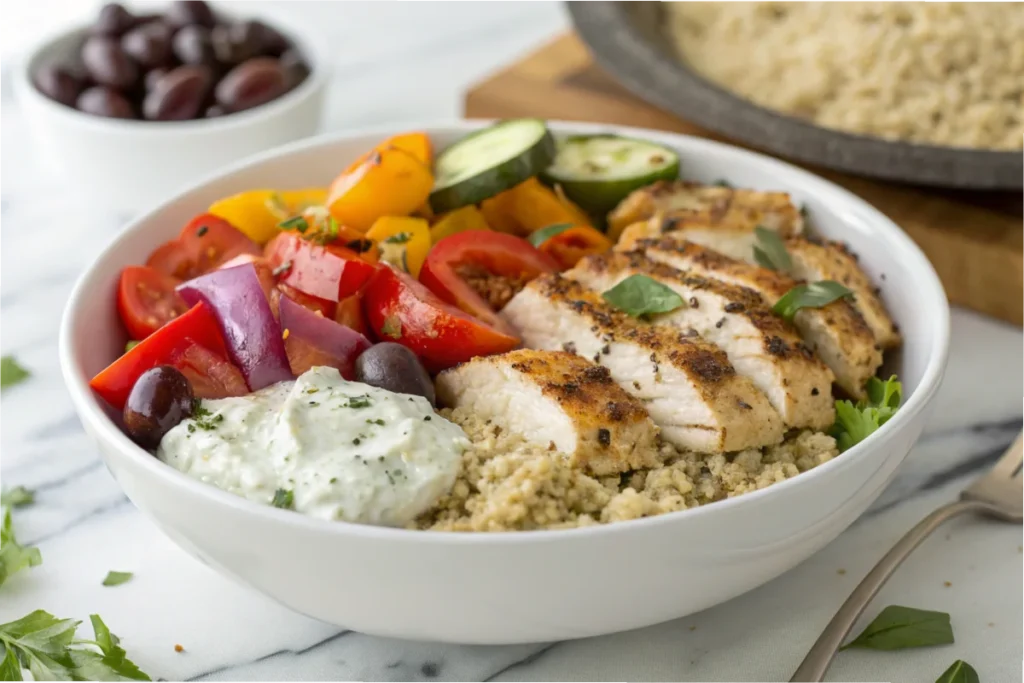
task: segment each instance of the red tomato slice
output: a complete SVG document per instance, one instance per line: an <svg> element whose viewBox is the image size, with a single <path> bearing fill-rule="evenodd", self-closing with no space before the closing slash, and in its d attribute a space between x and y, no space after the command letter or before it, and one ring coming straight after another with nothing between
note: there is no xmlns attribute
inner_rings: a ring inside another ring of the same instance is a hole
<svg viewBox="0 0 1024 683"><path fill-rule="evenodd" d="M361 258L355 251L336 244L322 246L306 240L292 232L282 232L267 244L265 254L274 268L282 271L280 281L308 295L334 302L339 301L357 292L372 275L375 267Z"/></svg>
<svg viewBox="0 0 1024 683"><path fill-rule="evenodd" d="M215 316L204 304L198 304L179 317L173 319L116 360L92 379L89 386L114 407L121 411L135 382L143 372L159 365L170 365L191 371L195 395L205 398L214 398L248 393L247 386L239 370L227 360L228 354ZM202 352L191 348L199 346ZM202 381L205 376L209 381Z"/></svg>
<svg viewBox="0 0 1024 683"><path fill-rule="evenodd" d="M380 340L395 341L409 348L422 358L432 370L438 371L476 357L502 353L517 348L520 340L468 315L454 306L448 305L411 277L387 265L378 269L368 284L363 299L363 306L373 331Z"/></svg>
<svg viewBox="0 0 1024 683"><path fill-rule="evenodd" d="M243 233L222 218L209 214L201 214L190 221L183 229L178 238L158 247L150 256L146 265L164 273L183 280L188 280L213 270L241 254L261 255L260 247Z"/></svg>
<svg viewBox="0 0 1024 683"><path fill-rule="evenodd" d="M337 303L334 319L335 321L352 329L366 336L370 337L370 327L363 309L362 302L362 292L345 298Z"/></svg>
<svg viewBox="0 0 1024 683"><path fill-rule="evenodd" d="M122 270L118 288L117 303L118 311L131 339L139 340L146 338L164 324L186 312L189 307L174 289L181 282L150 267L142 266L131 266Z"/></svg>
<svg viewBox="0 0 1024 683"><path fill-rule="evenodd" d="M420 281L437 296L492 326L511 334L511 329L479 294L458 275L456 268L463 265L478 266L496 275L525 280L530 280L541 274L558 271L558 263L550 256L541 252L524 239L504 233L481 231L467 231L442 238L429 252L420 273Z"/></svg>

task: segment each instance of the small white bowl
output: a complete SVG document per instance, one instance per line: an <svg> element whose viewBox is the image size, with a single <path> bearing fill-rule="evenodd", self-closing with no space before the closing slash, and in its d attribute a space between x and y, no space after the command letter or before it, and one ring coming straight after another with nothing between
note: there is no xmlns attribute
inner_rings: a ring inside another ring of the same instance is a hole
<svg viewBox="0 0 1024 683"><path fill-rule="evenodd" d="M121 353L126 340L116 317L115 290L120 268L144 261L150 251L217 198L253 187L321 185L367 149L398 130L384 128L317 138L263 154L205 180L134 221L94 262L77 284L65 312L60 339L61 365L66 384L87 432L99 443L106 463L131 500L183 548L207 564L295 610L330 623L373 634L425 640L489 644L549 641L597 635L650 625L700 611L763 584L809 557L851 524L882 491L920 433L946 364L950 316L943 288L925 256L895 224L856 196L806 171L759 154L707 140L647 130L574 123L551 124L556 133L590 134L609 131L659 142L679 150L685 177L710 182L723 178L738 186L786 191L807 207L816 232L849 242L876 283L904 334L904 348L888 360L903 382L906 402L896 416L868 439L820 467L767 488L691 510L638 520L580 529L493 534L413 531L324 521L250 502L184 475L154 458L125 437L88 386L88 380ZM440 148L484 125L481 121L421 126Z"/></svg>
<svg viewBox="0 0 1024 683"><path fill-rule="evenodd" d="M249 110L217 118L167 122L107 118L87 114L49 99L33 86L32 75L40 65L64 61L81 42L87 29L79 28L48 39L16 69L16 95L34 139L54 169L66 176L69 186L85 192L91 201L113 211L134 212L150 207L216 169L249 156L316 133L320 124L329 69L321 46L301 31L275 17L265 20L288 37L305 56L311 72L300 85L276 100Z"/></svg>

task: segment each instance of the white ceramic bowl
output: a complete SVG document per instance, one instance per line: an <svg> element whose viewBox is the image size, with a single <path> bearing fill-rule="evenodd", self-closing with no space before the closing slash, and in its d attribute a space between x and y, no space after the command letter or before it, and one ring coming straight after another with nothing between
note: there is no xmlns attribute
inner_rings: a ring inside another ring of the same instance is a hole
<svg viewBox="0 0 1024 683"><path fill-rule="evenodd" d="M874 435L827 464L766 489L695 509L646 519L574 530L487 534L424 532L327 522L253 503L192 479L156 460L125 437L87 386L88 380L121 352L126 341L117 320L114 296L119 269L143 261L154 246L176 234L182 224L216 198L252 187L322 185L350 161L395 130L383 129L322 137L260 155L200 183L133 222L83 275L72 295L63 322L60 344L63 375L85 428L98 441L106 463L131 500L181 546L207 564L298 611L330 623L373 634L426 640L497 644L578 638L644 626L694 613L757 587L807 558L837 536L877 497L918 437L945 367L948 343L948 307L942 287L928 261L905 234L885 216L850 193L810 173L762 155L701 139L638 129L565 123L552 125L556 132L587 133L612 130L678 148L686 177L710 182L724 177L737 186L788 191L807 206L816 232L848 241L876 282L884 272L883 294L904 335L905 347L889 363L903 381L906 402L898 414ZM424 127L442 147L481 125L478 121Z"/></svg>
<svg viewBox="0 0 1024 683"><path fill-rule="evenodd" d="M93 203L114 211L135 212L152 206L193 183L195 179L243 158L316 133L320 124L329 67L321 45L301 31L276 17L265 20L290 38L310 64L310 74L298 87L268 104L220 118L170 122L113 119L86 114L47 98L32 85L32 75L38 66L65 59L80 43L87 29L78 29L50 38L17 68L15 80L16 95L34 140L52 167L66 177L69 187L82 192Z"/></svg>

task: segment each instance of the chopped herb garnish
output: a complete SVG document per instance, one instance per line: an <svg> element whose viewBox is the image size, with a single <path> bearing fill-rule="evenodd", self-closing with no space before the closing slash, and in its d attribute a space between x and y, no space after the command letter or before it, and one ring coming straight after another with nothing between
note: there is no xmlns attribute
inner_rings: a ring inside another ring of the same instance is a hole
<svg viewBox="0 0 1024 683"><path fill-rule="evenodd" d="M539 247L545 242L555 236L567 230L571 229L573 225L569 223L560 223L547 226L530 233L527 239L534 247Z"/></svg>
<svg viewBox="0 0 1024 683"><path fill-rule="evenodd" d="M319 403L314 401L310 401L308 404L309 406L314 407L319 406Z"/></svg>
<svg viewBox="0 0 1024 683"><path fill-rule="evenodd" d="M319 388L315 387L311 387L307 389L305 393L309 394L313 394L318 393L319 389Z"/></svg>
<svg viewBox="0 0 1024 683"><path fill-rule="evenodd" d="M124 351L125 353L129 352L141 343L140 341L131 340L126 343Z"/></svg>
<svg viewBox="0 0 1024 683"><path fill-rule="evenodd" d="M294 230L300 233L305 233L309 228L309 224L304 216L299 215L291 217L279 223L278 227L283 230L289 231Z"/></svg>
<svg viewBox="0 0 1024 683"><path fill-rule="evenodd" d="M275 507L283 509L293 509L294 501L294 495L293 490L277 489L274 494L271 503Z"/></svg>
<svg viewBox="0 0 1024 683"><path fill-rule="evenodd" d="M406 244L412 239L413 235L409 232L400 232L388 237L383 240L385 244Z"/></svg>
<svg viewBox="0 0 1024 683"><path fill-rule="evenodd" d="M21 668L28 668L34 680L71 680L90 681L133 680L150 681L150 677L127 658L125 650L119 646L120 639L110 631L98 615L90 615L94 636L92 640L76 639L74 633L81 622L71 619L59 619L44 611L37 610L18 620L0 625L0 651L7 652L0 663L0 680L22 680Z"/></svg>
<svg viewBox="0 0 1024 683"><path fill-rule="evenodd" d="M641 318L649 315L670 312L685 305L683 298L669 287L647 276L636 274L626 278L602 294L604 300L633 317Z"/></svg>
<svg viewBox="0 0 1024 683"><path fill-rule="evenodd" d="M973 667L962 660L956 660L936 681L936 683L980 683L980 679L977 673Z"/></svg>
<svg viewBox="0 0 1024 683"><path fill-rule="evenodd" d="M381 333L396 340L402 338L402 325L400 319L394 315L390 315L385 318L381 328Z"/></svg>
<svg viewBox="0 0 1024 683"><path fill-rule="evenodd" d="M888 379L884 381L876 377L870 378L865 386L867 397L854 404L848 400L839 400L835 401L836 420L829 432L836 439L838 448L842 452L865 439L889 420L899 409L902 398L902 385L894 374Z"/></svg>
<svg viewBox="0 0 1024 683"><path fill-rule="evenodd" d="M361 395L357 396L349 397L348 401L344 406L344 407L360 409L368 407L372 404L369 395Z"/></svg>
<svg viewBox="0 0 1024 683"><path fill-rule="evenodd" d="M20 485L4 491L0 495L0 504L16 508L31 505L34 501L34 491Z"/></svg>
<svg viewBox="0 0 1024 683"><path fill-rule="evenodd" d="M17 362L13 356L3 356L0 360L0 389L6 389L15 386L30 377L30 372L24 368Z"/></svg>
<svg viewBox="0 0 1024 683"><path fill-rule="evenodd" d="M357 437L352 440L352 444L357 446L361 444L361 439Z"/></svg>
<svg viewBox="0 0 1024 683"><path fill-rule="evenodd" d="M199 227L196 233L197 237L202 237L207 233L209 229L208 226L204 225Z"/></svg>
<svg viewBox="0 0 1024 683"><path fill-rule="evenodd" d="M858 648L866 648L880 650L896 650L917 647L949 644L954 642L949 613L932 611L894 605L885 607L861 634L839 649Z"/></svg>
<svg viewBox="0 0 1024 683"><path fill-rule="evenodd" d="M792 268L792 261L783 241L777 232L758 225L755 229L757 242L753 248L753 254L756 261L761 266L775 271L786 272Z"/></svg>
<svg viewBox="0 0 1024 683"><path fill-rule="evenodd" d="M337 482L337 477L332 477L329 481L330 484L333 484Z"/></svg>
<svg viewBox="0 0 1024 683"><path fill-rule="evenodd" d="M432 419L432 417L428 415L426 416L424 416L423 420L426 421L431 421Z"/></svg>
<svg viewBox="0 0 1024 683"><path fill-rule="evenodd" d="M805 308L821 308L843 297L853 297L853 292L838 282L828 280L824 280L795 286L777 301L772 310L778 315L791 322L798 310Z"/></svg>
<svg viewBox="0 0 1024 683"><path fill-rule="evenodd" d="M375 419L368 419L366 420L367 424L374 424L380 426L382 426L386 424L384 420L379 418Z"/></svg>
<svg viewBox="0 0 1024 683"><path fill-rule="evenodd" d="M101 585L108 586L115 586L120 585L129 581L133 578L133 572L127 572L109 571L107 575L104 579Z"/></svg>
<svg viewBox="0 0 1024 683"><path fill-rule="evenodd" d="M5 500L0 508L1 517L0 521L0 587L9 576L23 569L38 566L42 561L41 553L38 548L21 546L18 542L13 529L11 513L11 505Z"/></svg>
<svg viewBox="0 0 1024 683"><path fill-rule="evenodd" d="M293 264L293 260L286 260L272 270L272 274L275 276L279 276L284 274L292 268Z"/></svg>

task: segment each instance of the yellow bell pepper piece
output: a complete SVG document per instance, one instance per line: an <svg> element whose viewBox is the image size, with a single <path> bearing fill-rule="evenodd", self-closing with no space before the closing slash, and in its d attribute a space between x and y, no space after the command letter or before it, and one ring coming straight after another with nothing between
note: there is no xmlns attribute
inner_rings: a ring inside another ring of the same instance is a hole
<svg viewBox="0 0 1024 683"><path fill-rule="evenodd" d="M513 197L510 190L485 200L480 205L480 210L488 226L495 231L520 236L524 236L528 234L518 223L514 218L512 213L511 204Z"/></svg>
<svg viewBox="0 0 1024 683"><path fill-rule="evenodd" d="M366 238L375 242L380 250L379 261L385 261L401 268L417 279L431 245L430 226L424 218L386 216L377 219L366 234Z"/></svg>
<svg viewBox="0 0 1024 683"><path fill-rule="evenodd" d="M539 229L550 225L564 223L581 226L590 226L591 222L589 216L565 196L557 186L554 190L542 184L535 178L530 179L502 193L483 201L480 208L487 223L494 230L521 236L525 236Z"/></svg>
<svg viewBox="0 0 1024 683"><path fill-rule="evenodd" d="M490 230L488 225L481 211L474 206L468 205L442 215L430 229L431 241L435 244L445 237L469 230Z"/></svg>
<svg viewBox="0 0 1024 683"><path fill-rule="evenodd" d="M327 190L322 188L308 188L300 190L280 191L265 189L247 191L218 200L209 207L208 212L226 220L258 244L266 243L278 233L278 223L300 212L309 205L323 204L326 200Z"/></svg>
<svg viewBox="0 0 1024 683"><path fill-rule="evenodd" d="M389 147L375 150L338 176L332 184L328 194L327 205L332 215L342 224L365 232L381 217L406 216L425 203L433 186L434 180L429 168L412 155L396 147Z"/></svg>

